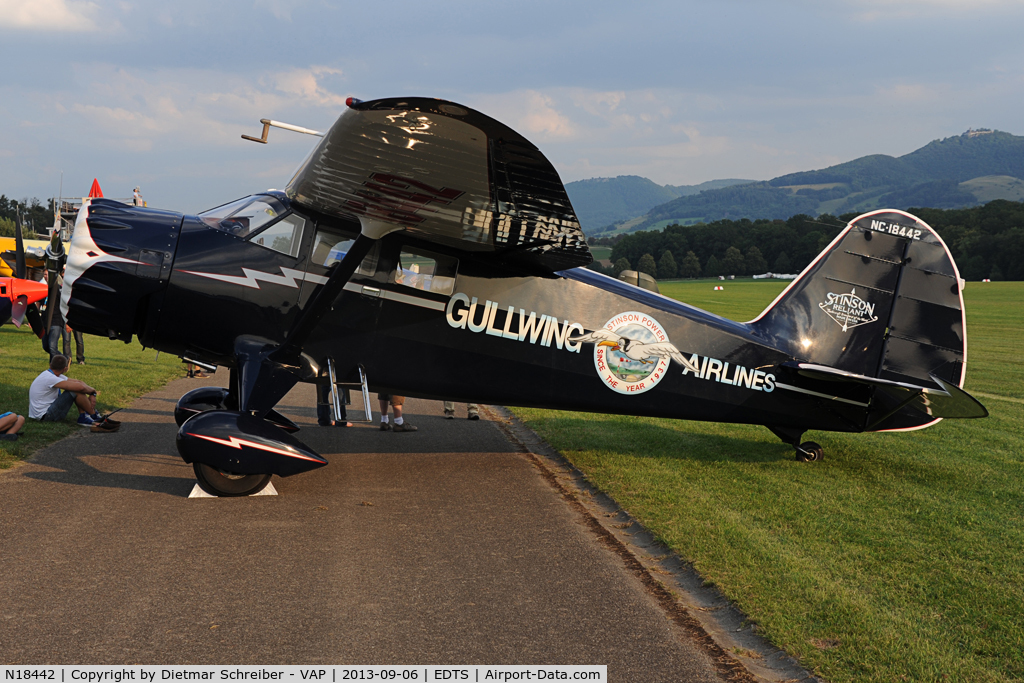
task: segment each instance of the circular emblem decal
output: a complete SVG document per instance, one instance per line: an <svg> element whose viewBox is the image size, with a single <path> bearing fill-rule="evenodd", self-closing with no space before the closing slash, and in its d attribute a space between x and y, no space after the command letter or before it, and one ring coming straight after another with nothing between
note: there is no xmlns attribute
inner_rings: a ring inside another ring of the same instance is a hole
<svg viewBox="0 0 1024 683"><path fill-rule="evenodd" d="M595 336L605 337L594 344L594 362L601 380L611 389L622 394L638 394L650 390L662 380L671 362L671 356L663 350L669 345L668 336L659 323L649 315L637 312L624 312L610 319Z"/></svg>

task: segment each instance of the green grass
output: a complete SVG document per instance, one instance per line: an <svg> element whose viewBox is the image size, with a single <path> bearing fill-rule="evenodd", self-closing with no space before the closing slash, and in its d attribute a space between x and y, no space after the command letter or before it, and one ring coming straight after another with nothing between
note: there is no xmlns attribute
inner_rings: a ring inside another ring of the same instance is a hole
<svg viewBox="0 0 1024 683"><path fill-rule="evenodd" d="M792 281L784 280L754 280L750 278L723 281L716 278L692 280L658 281L660 293L733 320L747 321L755 317L785 289ZM715 291L714 286L723 286L725 290Z"/></svg>
<svg viewBox="0 0 1024 683"><path fill-rule="evenodd" d="M987 420L945 421L926 430L897 434L807 434L825 447L826 461L812 464L794 462L791 451L764 428L668 420L517 409L518 413L548 441L744 610L765 636L829 681L995 681L1024 679L1024 408L1021 365L1014 350L1024 331L1024 283L969 283L965 291L968 314L968 390L996 398L983 399L992 414ZM786 285L781 282L731 281L723 292L714 292L710 281L662 284L662 292L738 320L754 318Z"/></svg>
<svg viewBox="0 0 1024 683"><path fill-rule="evenodd" d="M591 252L595 261L610 259L612 248L605 246L595 246L591 248Z"/></svg>
<svg viewBox="0 0 1024 683"><path fill-rule="evenodd" d="M151 349L144 351L136 341L129 345L99 337L86 335L86 365L72 365L67 376L84 381L98 390L98 407L102 413L126 406L135 398L166 383L170 379L183 373L179 358L163 354L155 361L156 352ZM25 327L20 330L5 324L0 330L0 367L3 373L0 382L0 412L12 411L28 417L28 388L37 375L48 367L48 355L42 350L40 341ZM0 442L0 469L8 468L40 448L82 428L76 426L77 410L73 407L65 421L57 423L42 423L27 419L24 436L15 442Z"/></svg>

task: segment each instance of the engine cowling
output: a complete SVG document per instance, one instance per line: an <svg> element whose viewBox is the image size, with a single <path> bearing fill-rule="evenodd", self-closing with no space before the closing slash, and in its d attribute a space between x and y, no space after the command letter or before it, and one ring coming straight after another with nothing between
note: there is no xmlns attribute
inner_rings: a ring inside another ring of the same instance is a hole
<svg viewBox="0 0 1024 683"><path fill-rule="evenodd" d="M70 246L61 296L62 310L69 325L82 332L130 341L133 335L142 333L147 323L155 320L159 313L160 296L167 286L184 216L179 213L125 205L111 200L93 199L79 214Z"/></svg>

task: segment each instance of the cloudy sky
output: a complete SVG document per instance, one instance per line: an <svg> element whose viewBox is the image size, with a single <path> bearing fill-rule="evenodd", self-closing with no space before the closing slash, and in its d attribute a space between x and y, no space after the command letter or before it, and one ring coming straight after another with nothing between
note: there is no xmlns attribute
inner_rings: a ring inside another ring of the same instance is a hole
<svg viewBox="0 0 1024 683"><path fill-rule="evenodd" d="M258 190L283 186L316 139L273 130L269 146L242 141L240 134L259 135L264 117L325 131L341 113L346 96L368 99L410 95L446 98L478 109L522 132L545 152L565 181L635 173L663 184L693 184L717 178L767 179L784 173L822 167L872 153L899 155L973 127L990 127L1024 135L1024 0L795 0L613 1L359 0L0 0L0 192L14 198L56 195L63 174L64 195L82 195L97 176L107 196L128 197L138 184L150 205L194 212Z"/></svg>

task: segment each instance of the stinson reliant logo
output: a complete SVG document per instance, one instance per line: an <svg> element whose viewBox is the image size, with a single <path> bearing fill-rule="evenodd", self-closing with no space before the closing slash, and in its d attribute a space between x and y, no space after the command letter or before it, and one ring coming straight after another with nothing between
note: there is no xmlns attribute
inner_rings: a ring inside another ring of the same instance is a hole
<svg viewBox="0 0 1024 683"><path fill-rule="evenodd" d="M819 308L841 326L844 332L851 328L861 325L874 322L879 319L874 315L875 305L857 296L855 288L849 293L842 293L838 294L830 292L826 295L826 301L819 304Z"/></svg>

